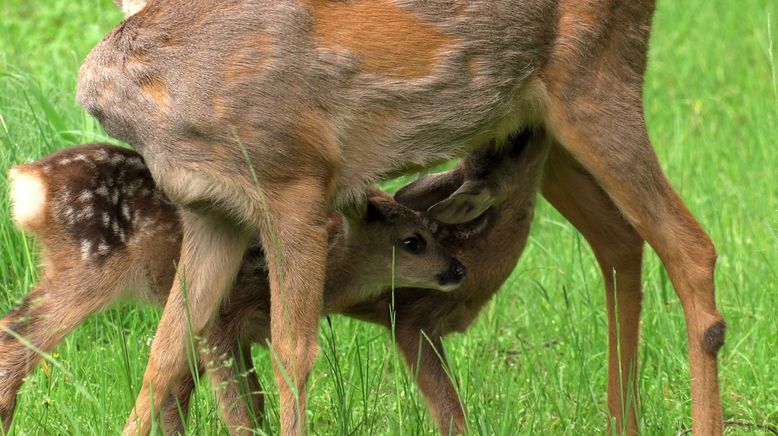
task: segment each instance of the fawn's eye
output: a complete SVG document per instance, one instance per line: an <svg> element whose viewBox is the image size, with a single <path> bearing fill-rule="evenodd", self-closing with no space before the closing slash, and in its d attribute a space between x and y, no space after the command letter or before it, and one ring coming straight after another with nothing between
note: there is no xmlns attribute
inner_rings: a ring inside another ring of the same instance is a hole
<svg viewBox="0 0 778 436"><path fill-rule="evenodd" d="M402 245L405 250L413 254L420 254L424 251L426 247L426 243L423 237L417 234L416 234L403 240L402 241Z"/></svg>

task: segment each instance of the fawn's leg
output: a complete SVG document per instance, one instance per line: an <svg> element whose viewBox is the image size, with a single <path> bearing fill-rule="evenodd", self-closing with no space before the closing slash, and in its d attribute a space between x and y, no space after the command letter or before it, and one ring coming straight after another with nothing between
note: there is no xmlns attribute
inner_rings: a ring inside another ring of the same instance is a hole
<svg viewBox="0 0 778 436"><path fill-rule="evenodd" d="M236 368L239 372L238 383L239 392L241 396L238 400L242 402L244 410L248 411L248 420L252 425L249 429L254 428L258 428L264 417L264 391L261 383L257 375L252 356L251 355L251 343L247 342L241 342L239 346L242 359L235 361L240 365Z"/></svg>
<svg viewBox="0 0 778 436"><path fill-rule="evenodd" d="M306 402L305 389L310 371L318 352L317 335L322 306L327 240L325 224L328 189L328 182L323 178L318 180L299 179L286 185L283 189L268 194L268 209L270 225L262 223L260 234L268 262L271 293L271 339L270 350L275 370L275 380L280 392L281 434L288 436L305 433L305 418Z"/></svg>
<svg viewBox="0 0 778 436"><path fill-rule="evenodd" d="M168 396L163 405L160 414L160 425L165 435L185 435L185 426L188 416L190 400L193 393L196 387L195 379L191 371L187 371L183 377L175 385L172 390L172 394ZM196 368L199 374L203 373L201 364Z"/></svg>
<svg viewBox="0 0 778 436"><path fill-rule="evenodd" d="M96 286L83 293L83 282L72 283L66 278L60 278L57 284L45 283L37 287L26 296L21 304L6 315L0 322L0 419L6 432L10 426L16 401L17 393L25 378L35 367L41 357L37 350L48 353L58 345L64 337L80 324L90 315L102 309L112 302L116 294L109 291L110 286L99 286L99 280L92 283Z"/></svg>
<svg viewBox="0 0 778 436"><path fill-rule="evenodd" d="M149 359L142 386L133 411L124 429L124 435L147 434L150 430L154 414L159 413L175 382L181 378L189 368L187 360L196 348L195 337L201 334L218 309L223 296L231 287L239 267L249 239L240 229L223 219L184 209L181 211L183 234L182 251L178 270L152 345Z"/></svg>
<svg viewBox="0 0 778 436"><path fill-rule="evenodd" d="M450 378L445 369L448 365L443 343L441 337L434 328L422 328L413 322L412 318L404 317L402 313L398 312L396 330L396 342L406 362L416 378L418 386L427 400L440 431L444 435L457 435L462 433L465 429L464 413L459 396Z"/></svg>
<svg viewBox="0 0 778 436"><path fill-rule="evenodd" d="M264 404L265 394L264 389L258 377L251 353L251 343L245 343L241 345L241 351L243 355L242 362L243 366L241 369L246 375L244 384L243 389L244 395L243 400L245 401L248 395L248 403L246 406L251 412L249 418L256 428L261 423L264 417Z"/></svg>
<svg viewBox="0 0 778 436"><path fill-rule="evenodd" d="M201 349L201 356L206 365L209 379L213 390L219 403L221 415L231 434L252 434L252 430L261 422L264 410L264 398L260 383L254 369L251 353L251 344L247 342L240 342L237 332L233 327L238 327L228 319L215 321L208 335L205 347Z"/></svg>
<svg viewBox="0 0 778 436"><path fill-rule="evenodd" d="M614 428L620 434L637 434L638 429L636 420L638 401L637 379L639 326L642 296L641 283L641 272L643 248L643 240L630 224L626 222L617 208L592 177L563 150L556 145L551 148L543 178L543 193L547 200L580 231L590 244L602 271L605 283L609 330L608 389L608 403L610 414L615 420ZM623 420L628 415L628 422Z"/></svg>
<svg viewBox="0 0 778 436"><path fill-rule="evenodd" d="M653 247L666 268L681 302L686 318L691 370L693 427L697 434L712 435L723 433L716 355L724 340L725 323L715 304L714 281L715 249L710 239L687 209L664 175L649 140L642 109L642 76L646 62L635 53L645 53L644 37L632 39L611 29L601 29L603 33L598 43L613 46L613 50L592 50L570 51L563 47L561 54L581 56L548 63L544 76L548 94L546 120L547 129L559 142L592 176L639 234ZM633 3L622 3L613 8L636 8L635 13L646 13L637 9L644 6ZM625 33L643 31L639 29L618 29ZM565 36L572 45L579 40Z"/></svg>

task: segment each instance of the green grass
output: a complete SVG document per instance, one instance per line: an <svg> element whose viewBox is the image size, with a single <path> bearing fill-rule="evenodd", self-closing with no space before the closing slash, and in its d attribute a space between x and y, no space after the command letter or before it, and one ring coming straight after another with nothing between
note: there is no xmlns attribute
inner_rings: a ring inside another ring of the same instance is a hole
<svg viewBox="0 0 778 436"><path fill-rule="evenodd" d="M726 344L721 353L721 388L725 418L778 425L778 154L778 104L776 36L778 32L778 4L769 0L688 0L680 2L662 0L657 10L646 87L646 114L652 138L666 173L716 244L720 256L716 275L718 304L729 325ZM453 375L458 379L473 435L602 434L606 423L606 316L600 275L585 240L552 208L541 200L527 251L507 284L467 333L446 339ZM2 0L0 14L0 190L6 191L5 173L12 164L35 159L68 145L104 139L97 125L75 104L74 93L78 67L85 55L121 17L108 0ZM126 304L89 319L51 355L54 362L34 371L21 391L15 426L16 434L116 434L123 426L139 386L159 312L153 309ZM321 323L322 352L309 384L309 419L317 434L404 435L435 434L425 405L384 330L339 317ZM649 254L644 267L645 296L639 377L642 403L641 425L646 434L672 434L690 424L689 374L683 313L669 281L654 255ZM0 203L0 313L9 309L36 282L35 245L11 225L7 200ZM190 429L193 434L225 434L207 386L201 386L193 404ZM268 351L257 348L254 354L263 383L269 392L267 431L278 430L278 411ZM734 428L732 434L754 434L752 429Z"/></svg>

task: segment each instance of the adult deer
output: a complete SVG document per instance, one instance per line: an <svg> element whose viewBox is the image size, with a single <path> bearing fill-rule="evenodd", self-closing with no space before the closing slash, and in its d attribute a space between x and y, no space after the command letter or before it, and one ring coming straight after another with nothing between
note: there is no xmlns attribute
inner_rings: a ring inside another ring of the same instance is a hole
<svg viewBox="0 0 778 436"><path fill-rule="evenodd" d="M543 194L586 236L604 272L610 325L609 408L616 421L636 432L634 407L621 405L634 381L619 368L634 368L641 296L640 273L643 240L658 253L679 296L686 316L691 368L693 425L697 434L720 434L722 425L716 355L724 339L725 324L715 305L713 276L716 254L712 242L688 211L663 174L649 140L643 114L642 89L654 1L623 2L566 0L355 0L227 0L217 3L205 0L154 0L119 25L93 50L82 66L78 88L79 102L100 121L108 133L133 145L145 158L157 183L183 211L184 240L181 267L159 326L139 397L125 430L128 435L148 431L152 413L169 393L171 383L186 370L184 347L188 333L180 283L187 283L193 333L203 332L234 277L251 234L258 232L267 252L271 276L271 334L277 355L275 379L280 392L282 434L296 434L304 430L305 386L317 350L316 335L321 307L326 252L325 209L357 200L367 183L456 156L527 127L542 127L554 141L542 183Z"/></svg>

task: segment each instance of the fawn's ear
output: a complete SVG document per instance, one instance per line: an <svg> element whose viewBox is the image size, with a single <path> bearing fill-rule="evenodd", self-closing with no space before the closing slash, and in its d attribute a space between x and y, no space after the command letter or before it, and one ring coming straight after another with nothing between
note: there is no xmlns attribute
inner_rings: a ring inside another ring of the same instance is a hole
<svg viewBox="0 0 778 436"><path fill-rule="evenodd" d="M367 189L367 195L365 200L354 204L342 210L343 215L352 221L361 221L368 222L385 221L397 213L396 207L400 207L389 194L372 187Z"/></svg>
<svg viewBox="0 0 778 436"><path fill-rule="evenodd" d="M467 180L459 188L445 199L431 206L428 210L429 215L434 219L446 224L462 224L476 219L492 206L494 199L491 191L488 187L486 181L477 181Z"/></svg>
<svg viewBox="0 0 778 436"><path fill-rule="evenodd" d="M386 208L382 206L382 201L375 198L368 198L365 207L365 213L363 214L363 218L365 222L381 222L386 221L387 217Z"/></svg>
<svg viewBox="0 0 778 436"><path fill-rule="evenodd" d="M426 211L435 204L441 202L451 195L462 185L463 179L461 172L457 169L447 171L423 176L400 189L394 196L395 201L411 209L418 211Z"/></svg>

